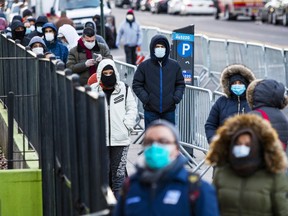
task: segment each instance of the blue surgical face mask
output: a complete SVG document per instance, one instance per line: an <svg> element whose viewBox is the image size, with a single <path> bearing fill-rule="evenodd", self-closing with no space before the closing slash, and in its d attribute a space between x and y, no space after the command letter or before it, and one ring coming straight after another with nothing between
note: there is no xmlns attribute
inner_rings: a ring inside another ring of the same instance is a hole
<svg viewBox="0 0 288 216"><path fill-rule="evenodd" d="M249 155L250 151L250 147L245 145L236 145L235 147L234 145L232 152L236 158L240 158L247 157Z"/></svg>
<svg viewBox="0 0 288 216"><path fill-rule="evenodd" d="M26 35L27 35L31 33L31 29L30 28L26 28L25 36Z"/></svg>
<svg viewBox="0 0 288 216"><path fill-rule="evenodd" d="M241 95L245 92L246 88L244 84L235 84L231 86L231 90L235 95L239 96Z"/></svg>
<svg viewBox="0 0 288 216"><path fill-rule="evenodd" d="M157 58L163 58L164 57L166 52L166 48L164 48L158 47L160 48L155 48L154 53Z"/></svg>
<svg viewBox="0 0 288 216"><path fill-rule="evenodd" d="M165 144L159 144L154 142L151 146L147 147L144 151L144 156L146 164L149 168L154 169L159 169L163 168L168 165L171 161L170 157L170 153L169 148L167 148Z"/></svg>

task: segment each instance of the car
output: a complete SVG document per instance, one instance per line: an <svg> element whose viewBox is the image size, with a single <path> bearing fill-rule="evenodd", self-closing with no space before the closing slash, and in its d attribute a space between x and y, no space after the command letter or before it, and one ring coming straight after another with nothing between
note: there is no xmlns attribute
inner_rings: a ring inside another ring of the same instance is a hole
<svg viewBox="0 0 288 216"><path fill-rule="evenodd" d="M150 11L151 5L152 4L150 4L152 0L141 0L140 3L140 10L143 11Z"/></svg>
<svg viewBox="0 0 288 216"><path fill-rule="evenodd" d="M270 23L274 22L272 21L272 18L273 20L272 15L276 8L280 6L281 2L282 1L276 0L272 0L265 3L264 7L263 7L259 9L259 16L262 22L266 22ZM274 20L275 24L276 22L276 20ZM274 15L275 17L275 14Z"/></svg>
<svg viewBox="0 0 288 216"><path fill-rule="evenodd" d="M169 0L152 0L150 4L150 11L153 13L167 13L168 4Z"/></svg>
<svg viewBox="0 0 288 216"><path fill-rule="evenodd" d="M274 4L270 3L271 4L267 3L267 10L266 10L265 10L267 18L268 23L270 23L276 25L282 22L283 25L286 26L288 25L288 0L280 0L278 1L274 1L273 0ZM264 8L266 9L266 7ZM262 20L263 22L263 19Z"/></svg>
<svg viewBox="0 0 288 216"><path fill-rule="evenodd" d="M130 0L115 0L115 7L120 7L121 8L125 5L127 5L129 8L131 5L131 4Z"/></svg>
<svg viewBox="0 0 288 216"><path fill-rule="evenodd" d="M168 4L168 13L173 14L179 14L183 15L196 14L207 15L211 15L215 14L215 10L214 4L212 0L171 0Z"/></svg>

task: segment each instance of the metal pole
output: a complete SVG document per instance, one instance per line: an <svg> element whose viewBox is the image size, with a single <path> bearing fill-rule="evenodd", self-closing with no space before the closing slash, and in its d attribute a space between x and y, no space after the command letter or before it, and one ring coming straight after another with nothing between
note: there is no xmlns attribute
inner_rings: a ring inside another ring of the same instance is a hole
<svg viewBox="0 0 288 216"><path fill-rule="evenodd" d="M13 169L13 128L14 110L14 93L10 91L8 95L8 169Z"/></svg>
<svg viewBox="0 0 288 216"><path fill-rule="evenodd" d="M105 24L104 19L105 19L104 15L104 11L103 6L104 8L103 4L103 0L100 0L100 4L101 16L100 14L101 18L101 35L105 40Z"/></svg>

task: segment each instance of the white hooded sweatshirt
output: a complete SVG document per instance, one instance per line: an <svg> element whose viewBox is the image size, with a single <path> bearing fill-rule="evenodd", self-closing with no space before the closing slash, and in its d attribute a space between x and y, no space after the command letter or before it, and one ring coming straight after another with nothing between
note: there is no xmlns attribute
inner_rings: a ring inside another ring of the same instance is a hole
<svg viewBox="0 0 288 216"><path fill-rule="evenodd" d="M68 43L68 47L67 45L68 50L72 49L73 47L77 46L78 41L80 37L77 33L76 29L72 26L67 24L65 24L59 28L58 31L58 38L61 35L63 35L66 39Z"/></svg>

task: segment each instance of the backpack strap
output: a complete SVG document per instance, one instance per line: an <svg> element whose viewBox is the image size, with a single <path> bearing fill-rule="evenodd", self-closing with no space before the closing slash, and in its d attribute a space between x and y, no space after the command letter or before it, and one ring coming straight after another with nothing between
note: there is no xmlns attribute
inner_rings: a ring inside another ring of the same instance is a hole
<svg viewBox="0 0 288 216"><path fill-rule="evenodd" d="M195 209L196 205L196 201L200 195L200 186L201 182L200 181L200 177L199 175L195 173L190 173L189 171L188 175L189 191L189 199L190 203L191 213L193 216L196 215Z"/></svg>
<svg viewBox="0 0 288 216"><path fill-rule="evenodd" d="M270 121L270 120L267 114L264 110L260 109L256 109L255 111L260 112L262 116L265 120Z"/></svg>

